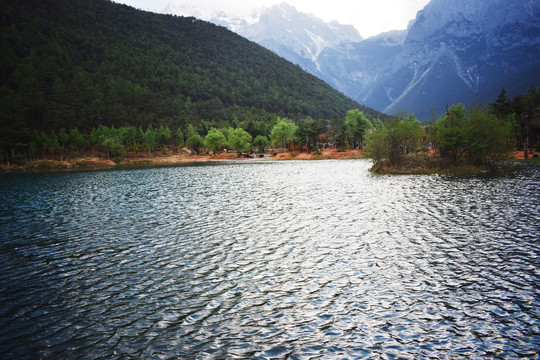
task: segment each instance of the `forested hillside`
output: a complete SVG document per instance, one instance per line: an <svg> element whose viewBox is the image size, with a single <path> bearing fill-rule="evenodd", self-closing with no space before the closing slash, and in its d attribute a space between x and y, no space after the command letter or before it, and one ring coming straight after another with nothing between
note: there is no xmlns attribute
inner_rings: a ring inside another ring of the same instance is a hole
<svg viewBox="0 0 540 360"><path fill-rule="evenodd" d="M0 140L4 149L22 147L29 143L33 130L53 130L78 128L84 134L99 126L167 126L185 129L188 124L204 131L221 122L232 124L239 121L269 122L277 116L301 119L309 116L315 119L337 117L343 120L348 109L360 108L370 118L385 116L351 100L321 81L269 51L221 27L197 19L154 14L104 0L21 0L17 1L1 1L0 66Z"/></svg>

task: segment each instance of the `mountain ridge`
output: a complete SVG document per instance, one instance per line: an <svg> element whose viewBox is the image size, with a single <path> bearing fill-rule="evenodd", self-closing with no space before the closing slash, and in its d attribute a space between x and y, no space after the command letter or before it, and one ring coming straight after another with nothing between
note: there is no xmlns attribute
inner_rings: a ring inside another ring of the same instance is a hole
<svg viewBox="0 0 540 360"><path fill-rule="evenodd" d="M252 23L246 27L258 26L259 35L254 36L240 27L235 28L239 33L268 48L323 80L335 88L359 102L385 113L393 114L401 110L412 112L421 119L428 120L443 114L446 104L461 102L465 104L493 99L503 87L508 89L510 95L516 95L540 83L540 19L540 3L533 0L491 1L473 0L466 2L455 0L432 0L411 21L407 30L380 34L366 39L352 38L334 34L340 41L329 43L318 42L304 36L313 26L318 27L318 32L330 31L332 25L312 16L290 11L267 13L269 24L278 23L282 25L278 32L272 27L265 27L252 18ZM288 31L292 34L289 40L282 35ZM222 17L221 24L228 27L226 19ZM289 23L294 23L294 27L285 27Z"/></svg>

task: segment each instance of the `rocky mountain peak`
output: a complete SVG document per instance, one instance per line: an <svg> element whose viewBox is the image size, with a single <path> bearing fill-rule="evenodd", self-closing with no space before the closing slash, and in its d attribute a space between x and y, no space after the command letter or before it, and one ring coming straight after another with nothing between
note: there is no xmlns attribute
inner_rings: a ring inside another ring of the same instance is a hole
<svg viewBox="0 0 540 360"><path fill-rule="evenodd" d="M482 0L432 0L426 7L418 12L416 18L409 26L406 42L426 41L432 36L439 34L443 28L447 35L458 37L466 37L476 34L487 34L505 24L514 23L528 24L533 23L540 23L540 3L536 0L492 0L488 1Z"/></svg>

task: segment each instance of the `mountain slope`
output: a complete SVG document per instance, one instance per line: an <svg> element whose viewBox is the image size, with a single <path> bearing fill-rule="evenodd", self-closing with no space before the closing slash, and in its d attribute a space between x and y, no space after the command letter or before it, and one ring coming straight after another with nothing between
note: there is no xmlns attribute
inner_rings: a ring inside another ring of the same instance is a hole
<svg viewBox="0 0 540 360"><path fill-rule="evenodd" d="M391 66L394 59L400 52L407 31L392 31L357 42L342 43L338 46L324 51L319 55L319 69L314 74L336 88L361 102L374 96L378 82L383 74L382 70Z"/></svg>
<svg viewBox="0 0 540 360"><path fill-rule="evenodd" d="M316 118L344 117L347 110L360 107L372 116L378 113L361 106L313 76L258 45L224 28L196 19L153 14L103 0L86 1L82 0L22 0L14 2L2 2L0 46L3 55L0 59L1 125L3 139L24 142L31 129L52 129L78 127L86 131L97 125L144 125L166 123L177 125L198 124L202 121L230 121L239 117L267 119L270 113L297 118L309 116Z"/></svg>

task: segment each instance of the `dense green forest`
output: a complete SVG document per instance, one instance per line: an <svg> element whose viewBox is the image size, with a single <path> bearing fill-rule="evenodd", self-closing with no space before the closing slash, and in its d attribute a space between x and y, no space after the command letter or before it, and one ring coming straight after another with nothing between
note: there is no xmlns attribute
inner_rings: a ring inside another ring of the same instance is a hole
<svg viewBox="0 0 540 360"><path fill-rule="evenodd" d="M47 136L60 138L64 134L82 134L85 140L101 126L109 128L133 127L146 133L149 126L156 130L161 127L187 135L193 129L203 138L212 127L219 128L242 126L254 139L259 135L268 135L278 116L296 121L308 118L329 120L337 117L343 123L346 111L358 108L371 119L386 116L360 105L333 89L325 83L260 46L245 39L224 28L197 19L154 14L104 0L21 0L17 1L2 1L0 44L0 140L3 156L21 159L35 152L36 138Z"/></svg>

